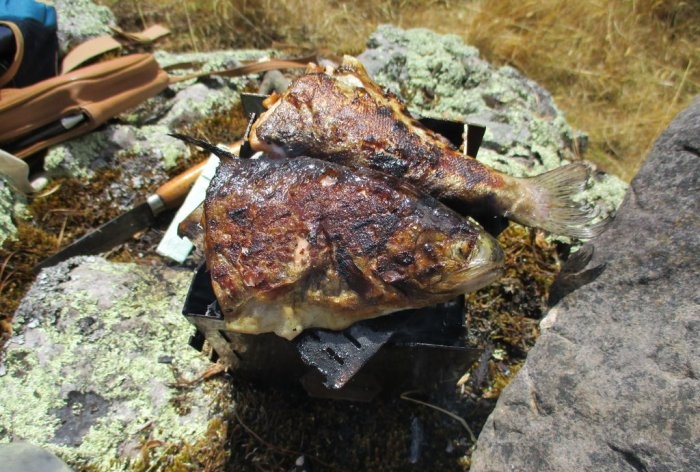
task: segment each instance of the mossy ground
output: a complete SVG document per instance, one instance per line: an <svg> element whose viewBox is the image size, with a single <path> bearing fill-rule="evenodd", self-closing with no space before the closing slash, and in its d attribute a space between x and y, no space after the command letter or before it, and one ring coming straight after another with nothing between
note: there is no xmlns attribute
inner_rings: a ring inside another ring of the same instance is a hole
<svg viewBox="0 0 700 472"><path fill-rule="evenodd" d="M463 392L472 396L481 396L485 398L498 398L500 392L521 366L529 349L533 346L539 334L538 322L546 311L550 287L560 268L561 260L568 248L544 237L542 232L512 224L498 237L505 253L505 274L499 281L475 293L468 295L467 326L474 342L481 342L487 352L491 352L486 364L475 365L470 373L462 379Z"/></svg>
<svg viewBox="0 0 700 472"><path fill-rule="evenodd" d="M22 297L35 277L32 270L35 265L58 249L101 223L117 215L119 211L106 203L106 190L110 184L119 178L119 173L111 170L105 170L98 173L92 181L86 182L78 179L60 178L52 181L48 188L30 199L27 209L30 218L16 222L18 231L16 236L8 239L0 248L0 319L10 320Z"/></svg>

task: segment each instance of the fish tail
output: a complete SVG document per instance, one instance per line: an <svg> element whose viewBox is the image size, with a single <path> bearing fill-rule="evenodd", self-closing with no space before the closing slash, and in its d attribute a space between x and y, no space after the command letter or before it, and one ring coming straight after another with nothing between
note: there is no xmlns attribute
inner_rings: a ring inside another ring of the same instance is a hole
<svg viewBox="0 0 700 472"><path fill-rule="evenodd" d="M504 216L523 225L541 228L554 234L581 239L589 239L603 232L609 222L609 218L594 223L599 214L596 208L585 202L577 201L573 198L584 190L590 174L590 167L582 163L572 163L533 177L515 179L514 201Z"/></svg>

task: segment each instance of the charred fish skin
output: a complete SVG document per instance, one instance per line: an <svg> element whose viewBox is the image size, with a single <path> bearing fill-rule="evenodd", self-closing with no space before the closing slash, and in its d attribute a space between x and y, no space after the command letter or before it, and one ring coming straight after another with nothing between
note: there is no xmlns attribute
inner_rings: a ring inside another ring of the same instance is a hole
<svg viewBox="0 0 700 472"><path fill-rule="evenodd" d="M310 73L297 79L284 94L270 101L269 108L252 127L250 140L253 148L278 157L291 157L306 155L356 168L367 167L404 179L463 213L474 216L488 214L500 215L527 226L539 227L557 234L588 239L603 230L605 224L590 224L596 214L589 208L574 201L573 197L583 189L589 176L588 167L583 164L572 164L532 178L517 178L504 174L460 153L437 134L427 129L414 119L397 97L382 90L368 75L360 63L354 58L346 57L342 66L331 72Z"/></svg>
<svg viewBox="0 0 700 472"><path fill-rule="evenodd" d="M307 327L342 329L357 321L404 309L421 307L448 300L459 294L478 289L499 277L503 269L503 254L496 241L474 222L465 219L431 197L419 193L412 187L398 180L368 169L353 171L347 167L300 156L296 159L229 160L222 162L210 186L204 203L205 251L214 289L229 330L244 333L274 332L290 340Z"/></svg>

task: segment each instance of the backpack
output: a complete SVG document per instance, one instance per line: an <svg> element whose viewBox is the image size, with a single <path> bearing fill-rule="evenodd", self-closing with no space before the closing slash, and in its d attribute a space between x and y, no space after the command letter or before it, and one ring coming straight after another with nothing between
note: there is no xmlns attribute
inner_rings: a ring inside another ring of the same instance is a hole
<svg viewBox="0 0 700 472"><path fill-rule="evenodd" d="M58 45L56 12L54 7L32 0L0 0L0 86L21 87L27 86L56 75L58 71Z"/></svg>

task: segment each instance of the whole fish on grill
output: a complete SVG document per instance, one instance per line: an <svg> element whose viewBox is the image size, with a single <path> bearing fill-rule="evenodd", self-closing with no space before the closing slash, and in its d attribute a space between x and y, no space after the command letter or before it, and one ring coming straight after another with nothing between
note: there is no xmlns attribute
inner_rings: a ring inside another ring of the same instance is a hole
<svg viewBox="0 0 700 472"><path fill-rule="evenodd" d="M445 301L488 284L503 273L503 254L497 242L476 223L460 215L399 179L368 169L353 169L333 163L305 157L293 159L223 159L207 191L201 223L204 228L204 249L214 291L225 318L227 330L242 333L274 332L291 340L307 327L342 329L357 321L409 308L417 308Z"/></svg>
<svg viewBox="0 0 700 472"><path fill-rule="evenodd" d="M500 215L527 226L538 227L557 234L588 239L603 230L606 222L590 224L597 214L590 208L571 199L584 188L589 175L589 168L581 163L570 164L531 178L516 178L497 171L472 158L463 155L443 138L415 121L401 102L392 94L384 91L371 79L357 59L346 56L341 66L330 70L317 70L295 80L283 95L272 95L266 103L269 109L258 118L251 131L250 140L252 148L279 157L309 156L356 168L367 167L404 179L464 214L475 216Z"/></svg>

